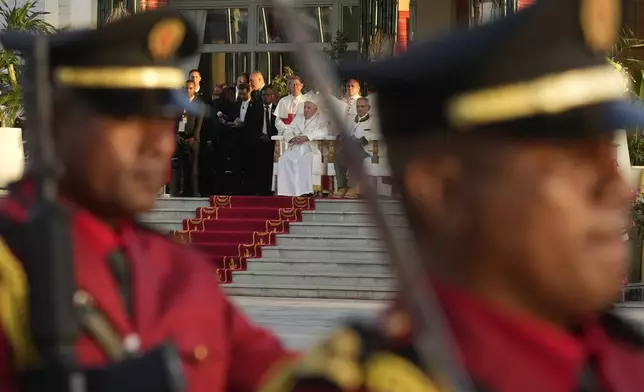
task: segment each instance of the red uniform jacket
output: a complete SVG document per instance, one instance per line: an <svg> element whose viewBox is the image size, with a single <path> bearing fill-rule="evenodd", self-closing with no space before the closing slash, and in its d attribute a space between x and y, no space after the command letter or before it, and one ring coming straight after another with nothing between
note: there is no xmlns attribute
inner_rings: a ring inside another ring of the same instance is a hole
<svg viewBox="0 0 644 392"><path fill-rule="evenodd" d="M578 334L573 335L538 321L507 314L461 291L442 285L438 289L439 299L443 304L465 367L473 380L476 392L641 392L644 387L644 336L638 328L612 314L606 314L583 323ZM277 385L266 392L283 392L287 390L300 392L345 391L378 391L437 392L442 391L424 372L411 342L412 326L408 314L397 306L383 316L381 325L352 324L332 335L321 349L302 359L300 364L286 366L282 372L296 381L294 389Z"/></svg>
<svg viewBox="0 0 644 392"><path fill-rule="evenodd" d="M272 334L252 324L226 297L219 288L212 267L198 253L173 242L165 237L131 223L125 224L117 234L86 211L76 210L73 214L74 261L78 288L88 292L122 337L135 333L139 336L143 351L171 339L181 352L189 392L252 391L259 385L268 368L289 355ZM124 250L132 263L133 318L129 319L107 262L107 253L119 247ZM0 341L0 392L12 391L14 370L11 344L5 334ZM106 355L94 341L83 335L77 343L77 356L85 365L104 364L107 360ZM24 219L29 195L18 194L1 201L0 214L18 221ZM38 239L31 239L33 246L38 246Z"/></svg>

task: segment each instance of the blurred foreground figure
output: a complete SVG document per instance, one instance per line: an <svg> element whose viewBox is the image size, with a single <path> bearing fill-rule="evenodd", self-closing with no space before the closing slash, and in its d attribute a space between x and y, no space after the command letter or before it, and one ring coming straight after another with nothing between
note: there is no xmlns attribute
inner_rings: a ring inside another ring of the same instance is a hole
<svg viewBox="0 0 644 392"><path fill-rule="evenodd" d="M644 113L623 100L623 79L606 62L604 54L619 34L621 9L618 0L540 0L532 7L502 21L473 30L456 33L436 42L420 45L400 57L369 65L342 68L342 77L363 79L377 87L379 111L393 173L403 189L404 205L431 280L455 338L456 349L479 392L636 392L644 389L644 338L641 331L608 311L619 296L628 258L622 233L627 210L628 190L614 162L613 131L644 120ZM352 324L337 332L303 360L284 371L266 391L446 391L440 368L424 373L410 338L415 335L408 312L397 303L374 325ZM425 113L422 118L403 115L413 111ZM410 91L422 91L422 96L409 98Z"/></svg>
<svg viewBox="0 0 644 392"><path fill-rule="evenodd" d="M78 290L74 298L84 332L77 342L76 355L83 366L94 366L126 359L167 341L174 343L180 355L188 391L251 391L257 388L264 373L272 363L288 355L277 340L269 333L254 326L231 304L217 286L213 270L206 259L163 236L137 225L133 218L155 206L157 191L168 178L168 164L175 148L175 120L183 109L194 110L184 91L184 74L175 66L179 60L195 53L198 46L196 33L178 11L165 10L138 14L96 30L61 33L51 39L51 76L54 87L54 113L53 136L59 160L65 170L60 182L61 202L71 215L75 273ZM27 282L14 280L21 277L19 260L27 247L39 247L39 238L23 238L15 228L6 233L4 240L11 253L3 245L0 250L0 265L5 282L0 289L3 337L0 341L0 391L11 391L17 388L17 370L34 367L26 310L12 305L11 289ZM26 220L33 205L35 180L27 173L24 180L12 185L10 197L1 203L0 216L17 224Z"/></svg>

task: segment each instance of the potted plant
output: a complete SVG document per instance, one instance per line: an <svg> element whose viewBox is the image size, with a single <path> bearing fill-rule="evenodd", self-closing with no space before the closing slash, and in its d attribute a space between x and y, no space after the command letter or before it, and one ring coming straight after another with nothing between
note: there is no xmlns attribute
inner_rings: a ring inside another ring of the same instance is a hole
<svg viewBox="0 0 644 392"><path fill-rule="evenodd" d="M19 121L23 111L23 92L20 82L23 63L18 53L3 48L0 52L0 187L4 187L9 183L21 178L24 167L24 157L22 129L16 126ZM36 10L36 1L29 0L19 6L15 0L11 5L5 0L0 0L0 17L2 30L11 30L50 33L56 30L51 25L42 19L47 13Z"/></svg>
<svg viewBox="0 0 644 392"><path fill-rule="evenodd" d="M347 34L342 32L338 30L332 42L330 47L324 49L324 53L326 54L327 60L337 65L343 60L346 54L348 47L348 39Z"/></svg>
<svg viewBox="0 0 644 392"><path fill-rule="evenodd" d="M644 98L644 61L637 58L633 57L633 51L644 48L644 41L636 37L632 30L627 27L622 30L621 38L612 48L608 55L608 59L613 66L624 76L625 84L625 92L634 100L636 104L641 104L642 98ZM626 137L631 166L644 166L644 140L643 129L630 129Z"/></svg>

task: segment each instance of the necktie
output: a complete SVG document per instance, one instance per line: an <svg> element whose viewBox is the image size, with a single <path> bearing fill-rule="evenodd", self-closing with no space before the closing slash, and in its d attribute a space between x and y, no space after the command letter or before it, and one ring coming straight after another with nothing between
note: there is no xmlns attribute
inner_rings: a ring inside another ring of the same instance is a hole
<svg viewBox="0 0 644 392"><path fill-rule="evenodd" d="M271 121L270 123L271 117L270 108L269 104L264 106L265 116L264 121L263 134L267 135L269 130L271 126Z"/></svg>
<svg viewBox="0 0 644 392"><path fill-rule="evenodd" d="M108 261L111 271L115 279L127 313L131 318L132 314L132 289L131 266L127 257L123 251L119 249L109 254Z"/></svg>
<svg viewBox="0 0 644 392"><path fill-rule="evenodd" d="M584 367L580 376L579 383L579 388L578 392L601 392L602 390L599 385L599 384L595 370L596 366L596 359L592 358Z"/></svg>

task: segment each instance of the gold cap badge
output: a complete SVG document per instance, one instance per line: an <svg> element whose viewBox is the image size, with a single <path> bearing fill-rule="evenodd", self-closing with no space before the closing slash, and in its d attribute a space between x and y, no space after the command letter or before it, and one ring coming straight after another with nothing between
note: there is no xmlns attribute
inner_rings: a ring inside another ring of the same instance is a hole
<svg viewBox="0 0 644 392"><path fill-rule="evenodd" d="M153 59L158 60L166 60L170 58L174 55L186 36L186 25L179 19L173 18L169 18L159 21L151 30L148 39L148 45L149 51Z"/></svg>
<svg viewBox="0 0 644 392"><path fill-rule="evenodd" d="M581 26L586 42L590 49L597 52L601 52L608 51L617 40L620 31L621 23L621 0L581 0L580 18Z"/></svg>

